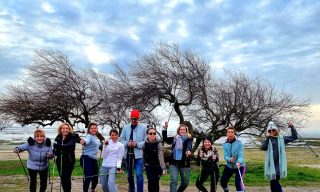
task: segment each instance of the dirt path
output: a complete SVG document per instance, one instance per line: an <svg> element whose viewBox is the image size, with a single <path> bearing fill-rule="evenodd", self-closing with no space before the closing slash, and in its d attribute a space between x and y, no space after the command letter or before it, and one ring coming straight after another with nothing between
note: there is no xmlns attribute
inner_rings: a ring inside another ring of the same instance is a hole
<svg viewBox="0 0 320 192"><path fill-rule="evenodd" d="M22 176L17 176L13 177L9 176L0 176L0 191L21 192L29 191L28 190L28 183L26 177ZM283 191L288 192L320 192L320 189L317 187L313 187L309 186L311 187L289 187L283 188ZM75 192L81 192L82 190L82 178L80 177L73 177L72 182L72 191ZM248 192L265 192L269 191L269 187L267 186L264 186L260 187L247 187L246 190ZM60 187L58 178L56 176L53 182L53 186L52 191L60 191ZM127 185L124 180L123 183L118 185L119 192L124 192L128 191L127 189ZM187 192L196 192L198 191L196 187L194 186L190 186L184 191ZM160 191L163 192L168 192L169 190L169 186L167 185L161 185ZM98 192L102 192L101 184L98 184L97 189ZM235 191L235 188L232 186L230 186L230 192ZM145 184L144 186L145 190L143 191L147 191L147 183L145 180ZM223 192L220 186L219 185L217 192ZM49 184L46 191L50 191L51 186Z"/></svg>

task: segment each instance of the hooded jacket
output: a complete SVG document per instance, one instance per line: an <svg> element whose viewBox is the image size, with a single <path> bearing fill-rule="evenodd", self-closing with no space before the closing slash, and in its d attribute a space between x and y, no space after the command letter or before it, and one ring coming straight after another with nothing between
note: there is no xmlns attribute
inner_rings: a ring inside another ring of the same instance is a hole
<svg viewBox="0 0 320 192"><path fill-rule="evenodd" d="M19 146L18 145L19 152L28 151L29 155L29 157L27 161L27 168L32 169L30 170L40 171L48 169L48 162L47 155L48 153L52 153L51 141L49 138L45 138L42 144L38 144L34 139L30 137L28 140L28 142Z"/></svg>

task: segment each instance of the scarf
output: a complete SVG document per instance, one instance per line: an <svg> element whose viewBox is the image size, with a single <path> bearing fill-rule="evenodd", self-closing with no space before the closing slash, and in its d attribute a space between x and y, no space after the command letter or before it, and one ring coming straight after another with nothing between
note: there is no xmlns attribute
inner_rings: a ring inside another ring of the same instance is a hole
<svg viewBox="0 0 320 192"><path fill-rule="evenodd" d="M173 156L174 160L182 160L183 150L183 143L186 139L188 137L184 136L177 135L175 138L175 146L173 150Z"/></svg>
<svg viewBox="0 0 320 192"><path fill-rule="evenodd" d="M265 170L264 175L266 179L272 180L276 179L276 171L274 161L273 153L272 142L270 138L269 141L268 148L266 152L265 163ZM285 178L287 175L287 166L285 149L285 145L284 140L282 136L278 136L277 138L278 142L279 160L279 166L280 178Z"/></svg>

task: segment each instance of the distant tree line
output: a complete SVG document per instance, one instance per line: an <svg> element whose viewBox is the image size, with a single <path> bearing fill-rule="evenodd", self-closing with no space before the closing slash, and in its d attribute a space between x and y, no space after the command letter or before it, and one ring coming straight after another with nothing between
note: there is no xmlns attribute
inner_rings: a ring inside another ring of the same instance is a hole
<svg viewBox="0 0 320 192"><path fill-rule="evenodd" d="M153 50L137 57L125 68L115 62L111 63L115 72L108 74L96 71L89 67L83 68L77 67L71 63L66 55L59 51L45 50L36 50L32 64L26 67L26 74L22 76L20 83L8 85L8 93L0 95L0 114L5 116L23 125L36 124L43 126L51 125L56 122L67 122L73 125L80 123L87 126L91 120L99 123L99 124L121 129L128 120L129 111L133 108L139 109L142 113L143 121L159 122L158 118L154 111L161 106L172 107L173 114L179 118L180 123L187 121L192 122L194 128L193 135L199 140L206 135L211 135L215 141L225 134L225 128L231 125L239 132L259 136L265 132L266 126L271 119L281 127L284 127L288 118L302 122L308 117L308 110L309 102L305 100L298 100L292 95L278 90L267 80L259 76L251 77L241 72L226 71L223 78L216 77L210 66L199 54L187 49L181 49L178 44L162 43L155 43Z"/></svg>

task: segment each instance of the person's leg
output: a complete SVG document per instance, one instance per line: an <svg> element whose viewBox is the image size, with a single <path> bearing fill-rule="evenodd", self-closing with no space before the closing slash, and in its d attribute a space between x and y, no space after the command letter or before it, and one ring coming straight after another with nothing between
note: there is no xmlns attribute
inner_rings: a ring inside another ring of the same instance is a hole
<svg viewBox="0 0 320 192"><path fill-rule="evenodd" d="M102 166L101 167L100 178L101 184L103 191L104 192L109 192L108 187L108 176L109 176L108 174L109 168Z"/></svg>
<svg viewBox="0 0 320 192"><path fill-rule="evenodd" d="M170 192L176 192L178 181L178 167L174 165L169 165L170 177Z"/></svg>
<svg viewBox="0 0 320 192"><path fill-rule="evenodd" d="M216 192L217 188L217 186L219 179L219 168L218 166L214 166L213 170L211 174L211 190L209 191L214 192Z"/></svg>
<svg viewBox="0 0 320 192"><path fill-rule="evenodd" d="M246 169L245 165L244 167L240 167L238 171L238 169L234 169L235 173L236 173L235 184L237 191L240 192L244 191L245 187L244 189L244 183L242 183ZM239 175L239 171L240 169L240 174L242 175Z"/></svg>
<svg viewBox="0 0 320 192"><path fill-rule="evenodd" d="M36 171L29 169L28 170L30 178L29 191L32 192L36 192L37 178L37 171Z"/></svg>
<svg viewBox="0 0 320 192"><path fill-rule="evenodd" d="M137 192L143 192L144 186L143 188L144 183L143 174L143 159L141 158L139 159L135 159L135 168L136 174L137 188Z"/></svg>
<svg viewBox="0 0 320 192"><path fill-rule="evenodd" d="M133 168L134 156L128 154L126 158L126 166L127 178L129 186L129 187L128 191L131 192L135 192L135 187L133 173Z"/></svg>
<svg viewBox="0 0 320 192"><path fill-rule="evenodd" d="M71 188L72 184L71 179L72 172L74 168L74 164L65 164L64 166L63 164L63 169L61 177L61 179L63 190L65 192L71 192Z"/></svg>
<svg viewBox="0 0 320 192"><path fill-rule="evenodd" d="M204 167L203 168L202 166L201 171L196 181L196 186L200 191L207 192L207 190L203 185L203 184L207 179L209 175L209 171L206 170L209 170Z"/></svg>
<svg viewBox="0 0 320 192"><path fill-rule="evenodd" d="M228 188L228 184L229 180L233 174L233 170L230 168L226 166L225 167L222 174L220 184L221 182L221 187L223 188L224 192L228 192L229 191Z"/></svg>
<svg viewBox="0 0 320 192"><path fill-rule="evenodd" d="M146 172L148 183L148 191L151 192L159 192L159 187L160 173L159 169L161 169L161 173L162 171L161 167L153 167L147 166L145 170Z"/></svg>
<svg viewBox="0 0 320 192"><path fill-rule="evenodd" d="M87 156L82 156L83 159L82 160L84 171L83 189L83 192L88 192L90 184L92 180L92 167L91 158L90 158Z"/></svg>
<svg viewBox="0 0 320 192"><path fill-rule="evenodd" d="M181 183L177 191L178 192L182 192L188 187L190 176L190 168L179 168L180 175L181 181Z"/></svg>
<svg viewBox="0 0 320 192"><path fill-rule="evenodd" d="M270 187L272 192L282 192L282 188L279 182L280 178L281 177L277 175L276 179L272 180L270 180Z"/></svg>
<svg viewBox="0 0 320 192"><path fill-rule="evenodd" d="M108 173L109 171L108 184L109 192L117 192L118 190L116 182L116 167L110 167Z"/></svg>
<svg viewBox="0 0 320 192"><path fill-rule="evenodd" d="M47 187L48 170L48 169L40 171L39 170L40 180L40 192L45 192Z"/></svg>
<svg viewBox="0 0 320 192"><path fill-rule="evenodd" d="M92 167L92 177L93 175L92 180L91 187L91 191L95 191L96 187L98 183L98 175L99 171L98 164L98 160L94 159L91 159Z"/></svg>

